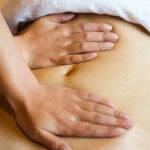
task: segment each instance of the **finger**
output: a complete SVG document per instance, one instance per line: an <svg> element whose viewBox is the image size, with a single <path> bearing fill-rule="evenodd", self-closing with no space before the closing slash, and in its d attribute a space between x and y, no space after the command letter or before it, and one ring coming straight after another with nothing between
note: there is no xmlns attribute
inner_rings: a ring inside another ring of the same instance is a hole
<svg viewBox="0 0 150 150"><path fill-rule="evenodd" d="M50 29L54 29L61 23L63 23L71 20L75 18L75 14L71 13L67 13L65 14L56 14L43 17L39 19L34 24L33 22L33 26L32 29L36 29L40 27L40 30L37 31L40 33L44 33L50 30Z"/></svg>
<svg viewBox="0 0 150 150"><path fill-rule="evenodd" d="M78 32L80 33L71 34L69 38L74 42L105 42L107 41L112 42L116 42L118 39L118 35L114 33L108 32Z"/></svg>
<svg viewBox="0 0 150 150"><path fill-rule="evenodd" d="M111 107L105 106L107 105L102 105L97 103L85 101L78 101L78 103L79 107L83 110L95 112L101 113L107 115L121 119L130 119L130 117L125 113L117 110Z"/></svg>
<svg viewBox="0 0 150 150"><path fill-rule="evenodd" d="M67 25L66 28L66 30L70 33L75 33L84 31L93 32L110 32L112 30L112 26L108 24L102 23L82 23L80 24L76 24L71 26Z"/></svg>
<svg viewBox="0 0 150 150"><path fill-rule="evenodd" d="M32 30L36 33L38 28L39 29L40 27L40 30L38 30L38 33L41 33L42 34L51 30L51 29L55 29L58 25L58 23L54 22L49 20L48 17L43 17L34 22L32 26Z"/></svg>
<svg viewBox="0 0 150 150"><path fill-rule="evenodd" d="M90 123L85 122L77 121L74 126L72 130L72 134L73 136L88 137L116 137L124 135L126 132L126 130L122 128L120 128L108 126L97 125Z"/></svg>
<svg viewBox="0 0 150 150"><path fill-rule="evenodd" d="M75 18L76 15L72 13L64 13L62 14L56 14L48 16L47 16L50 21L55 22L59 24L60 23L64 23L71 20Z"/></svg>
<svg viewBox="0 0 150 150"><path fill-rule="evenodd" d="M58 137L57 137L50 133L44 130L42 130L39 136L39 138L38 142L40 142L40 143L45 145L48 149L57 150L72 150L72 148L66 143L61 139Z"/></svg>
<svg viewBox="0 0 150 150"><path fill-rule="evenodd" d="M87 111L80 111L79 113L79 117L81 121L90 122L96 124L104 125L108 126L119 127L127 129L130 129L131 128L133 124L131 120L127 119L121 119L117 118L107 115L105 115L100 113Z"/></svg>
<svg viewBox="0 0 150 150"><path fill-rule="evenodd" d="M82 43L73 43L69 45L68 44L65 48L69 55L70 54L85 53L95 52L109 50L113 48L114 47L114 43L110 42L100 42L102 43L96 42L84 42Z"/></svg>
<svg viewBox="0 0 150 150"><path fill-rule="evenodd" d="M82 54L70 55L66 55L61 57L59 61L59 64L67 65L68 64L74 64L88 61L96 58L97 57L97 53L85 53L87 54Z"/></svg>
<svg viewBox="0 0 150 150"><path fill-rule="evenodd" d="M116 110L113 108L107 106L92 102L88 101L78 101L78 106L79 104L80 109L88 111L101 113L107 115L113 116L114 118Z"/></svg>
<svg viewBox="0 0 150 150"><path fill-rule="evenodd" d="M116 108L115 104L110 101L109 101L104 98L97 95L93 94L89 92L79 90L75 90L76 96L81 99L81 100L94 102L99 104L107 106L112 108Z"/></svg>
<svg viewBox="0 0 150 150"><path fill-rule="evenodd" d="M86 31L90 31L93 32L95 31L98 32L96 31L100 32L101 31L108 32L112 30L112 26L110 24L102 23L87 23L83 24L84 25L80 24L82 25L84 30Z"/></svg>

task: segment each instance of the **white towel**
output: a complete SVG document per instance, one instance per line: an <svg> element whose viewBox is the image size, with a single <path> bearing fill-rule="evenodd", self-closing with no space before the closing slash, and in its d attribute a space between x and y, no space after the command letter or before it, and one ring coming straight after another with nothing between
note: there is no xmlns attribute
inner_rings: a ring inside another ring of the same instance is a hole
<svg viewBox="0 0 150 150"><path fill-rule="evenodd" d="M130 22L142 25L146 29L150 32L150 0L9 0L9 1L6 6L2 8L2 11L13 33L16 33L18 24L22 22L30 21L42 16L44 16L50 14L66 12L88 13L105 14L109 15L118 16L129 22Z"/></svg>

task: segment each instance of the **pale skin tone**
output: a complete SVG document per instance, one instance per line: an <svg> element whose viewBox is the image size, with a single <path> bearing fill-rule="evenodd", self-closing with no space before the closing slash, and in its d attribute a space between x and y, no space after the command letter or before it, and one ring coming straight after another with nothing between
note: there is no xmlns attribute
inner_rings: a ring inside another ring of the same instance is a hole
<svg viewBox="0 0 150 150"><path fill-rule="evenodd" d="M18 48L22 50L21 53L26 61L29 65L31 69L35 69L45 67L78 63L88 61L96 58L97 54L96 52L101 51L109 50L113 48L115 43L118 39L118 35L112 32L112 26L108 24L102 23L90 23L78 24L73 26L66 24L62 24L65 20L74 16L70 14L66 16L62 15L53 15L41 18L32 25L27 31L22 34L15 37L15 40L17 44Z"/></svg>
<svg viewBox="0 0 150 150"><path fill-rule="evenodd" d="M29 137L38 142L44 145L49 149L56 150L71 150L70 146L60 138L54 135L74 136L89 137L115 137L123 135L127 129L131 128L133 124L132 121L128 115L124 113L117 110L113 103L110 102L99 96L83 91L81 91L65 87L51 87L39 84L29 68L25 62L15 44L14 39L9 30L7 26L1 13L0 14L0 80L0 85L1 91L3 95L10 104L14 112L16 121L18 125Z"/></svg>

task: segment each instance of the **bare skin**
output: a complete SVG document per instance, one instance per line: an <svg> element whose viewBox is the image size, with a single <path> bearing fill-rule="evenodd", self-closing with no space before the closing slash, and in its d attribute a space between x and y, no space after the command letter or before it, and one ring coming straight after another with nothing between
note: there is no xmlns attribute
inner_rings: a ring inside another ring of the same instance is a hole
<svg viewBox="0 0 150 150"><path fill-rule="evenodd" d="M21 53L26 61L29 65L31 69L35 69L45 67L49 67L53 66L62 65L73 64L88 61L96 58L97 54L96 52L100 51L109 50L113 48L115 43L118 38L117 34L111 32L112 26L108 24L100 23L90 23L80 24L73 26L66 24L62 24L69 18L74 17L73 14L68 14L67 19L65 17L67 16L63 15L52 15L44 17L35 22L27 31L22 34L15 37L16 44L20 50L21 48Z"/></svg>
<svg viewBox="0 0 150 150"><path fill-rule="evenodd" d="M4 96L11 106L14 111L15 115L16 122L20 127L29 137L38 142L44 145L49 149L56 150L71 150L70 146L60 138L54 135L76 136L89 137L115 137L123 135L126 131L128 129L132 127L132 121L129 116L117 110L112 103L107 101L103 98L83 91L79 91L65 87L48 87L44 85L40 85L25 62L24 61L16 47L13 37L10 32L1 13L0 14L0 70L0 85L1 91Z"/></svg>
<svg viewBox="0 0 150 150"><path fill-rule="evenodd" d="M16 110L16 117L18 124L23 130L27 134L33 139L37 141L54 150L71 150L71 147L62 140L54 135L72 136L87 137L115 137L120 136L125 134L127 129L130 129L132 126L132 122L126 113L121 112L116 109L112 103L99 96L86 92L72 89L65 87L51 87L39 86L36 90L32 92L28 100L26 100L24 105Z"/></svg>

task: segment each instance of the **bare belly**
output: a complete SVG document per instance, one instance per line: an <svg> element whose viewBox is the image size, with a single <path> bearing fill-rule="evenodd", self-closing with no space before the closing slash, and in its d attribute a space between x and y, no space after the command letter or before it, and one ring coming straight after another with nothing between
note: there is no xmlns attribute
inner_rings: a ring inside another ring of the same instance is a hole
<svg viewBox="0 0 150 150"><path fill-rule="evenodd" d="M75 88L90 91L94 93L105 97L113 101L120 109L125 111L129 113L134 120L135 124L134 126L125 136L117 138L110 139L98 138L97 139L91 138L64 138L73 146L73 150L125 150L129 149L142 150L150 150L150 108L149 110L150 104L150 36L136 26L130 24L115 18L103 16L93 15L80 15L75 21L71 22L72 24L82 22L107 22L113 25L117 33L119 33L120 38L114 49L110 51L106 52L99 53L98 58L92 61L80 64L56 67L45 69L33 71L39 81L44 84L51 85L64 85ZM0 149L5 150L44 150L43 147L33 142L20 131L11 117L0 107Z"/></svg>

